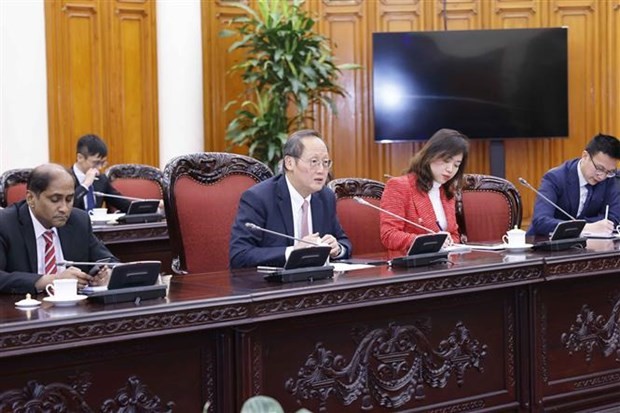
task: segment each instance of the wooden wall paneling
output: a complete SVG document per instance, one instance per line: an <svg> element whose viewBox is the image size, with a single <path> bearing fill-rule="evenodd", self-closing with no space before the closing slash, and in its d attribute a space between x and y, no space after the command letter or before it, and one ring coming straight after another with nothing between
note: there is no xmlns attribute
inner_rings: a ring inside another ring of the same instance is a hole
<svg viewBox="0 0 620 413"><path fill-rule="evenodd" d="M203 64L204 116L204 151L227 151L229 144L225 139L227 125L235 116L235 108L231 108L225 112L224 108L229 101L236 99L245 88L239 73L232 74L228 73L229 69L243 59L243 53L239 50L234 53L229 53L227 48L238 39L234 38L220 38L219 34L222 29L228 28L228 21L233 18L244 14L242 10L231 6L231 4L240 2L235 0L201 1L202 8ZM231 151L244 154L248 151L244 148L232 147ZM255 4L247 1L241 2L256 9Z"/></svg>
<svg viewBox="0 0 620 413"><path fill-rule="evenodd" d="M110 21L111 31L108 37L110 56L108 64L111 88L109 114L110 134L103 137L108 144L110 161L114 163L142 163L159 166L158 124L157 107L157 66L155 32L155 3L148 1L137 1L117 0L106 4L110 7Z"/></svg>
<svg viewBox="0 0 620 413"><path fill-rule="evenodd" d="M368 96L367 101L370 115L368 125L369 142L374 146L371 150L372 173L371 178L381 181L385 181L384 174L395 175L400 175L408 165L411 158L415 152L421 148L422 143L406 143L374 144L374 126L372 114L372 32L424 31L424 22L429 20L425 15L431 8L425 6L425 2L418 0L383 0L372 3L376 7L373 11L373 26L368 28L369 46L370 51L367 58Z"/></svg>
<svg viewBox="0 0 620 413"><path fill-rule="evenodd" d="M432 27L428 26L427 30L466 30L479 29L483 28L483 15L481 9L484 5L489 3L479 0L445 0L437 0L433 3L435 8L433 13L434 17L432 21Z"/></svg>
<svg viewBox="0 0 620 413"><path fill-rule="evenodd" d="M600 34L599 28L602 3L592 0L557 0L548 3L549 9L550 27L568 26L569 68L569 140L560 139L553 141L551 152L551 166L555 166L567 159L580 155L585 145L593 135L597 133L601 126L601 116L599 108L602 103L600 94L601 86L600 72L601 58Z"/></svg>
<svg viewBox="0 0 620 413"><path fill-rule="evenodd" d="M346 97L335 97L338 115L334 116L328 111L321 107L320 129L327 141L334 164L333 172L335 177L365 177L370 175L369 153L372 148L368 127L369 108L368 103L368 83L367 68L355 71L348 70L342 72L337 82L347 91ZM319 17L318 31L329 39L336 63L364 63L370 40L365 30L368 14L366 8L368 2L345 0L324 0L316 4Z"/></svg>
<svg viewBox="0 0 620 413"><path fill-rule="evenodd" d="M104 113L106 104L104 93L105 85L103 71L101 7L99 1L78 0L70 1L45 1L46 19L46 33L48 73L48 88L50 151L50 161L71 165L75 159L75 144L77 136L89 132L102 133L105 137L107 130Z"/></svg>
<svg viewBox="0 0 620 413"><path fill-rule="evenodd" d="M606 33L605 48L602 54L603 76L604 81L603 92L605 98L601 105L605 115L605 121L603 131L612 135L620 138L620 41L620 0L606 2L606 23L604 33Z"/></svg>
<svg viewBox="0 0 620 413"><path fill-rule="evenodd" d="M522 177L537 187L540 178L548 168L549 148L550 144L549 139L532 140L528 139L504 139L506 162L506 178L515 184L521 195L524 208L522 213L526 227L530 222L535 198L535 193L518 184L518 178ZM513 29L545 27L543 12L544 10L540 0L495 0L486 11L485 15L488 19L488 27L494 29Z"/></svg>

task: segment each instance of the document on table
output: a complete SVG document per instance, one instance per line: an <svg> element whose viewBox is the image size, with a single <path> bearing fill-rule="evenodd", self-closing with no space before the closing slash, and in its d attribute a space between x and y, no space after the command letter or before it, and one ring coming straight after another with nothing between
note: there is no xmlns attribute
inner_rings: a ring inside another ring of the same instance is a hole
<svg viewBox="0 0 620 413"><path fill-rule="evenodd" d="M374 267L373 265L365 264L351 264L339 262L336 262L328 264L334 267L334 272L344 272L362 269L370 268Z"/></svg>

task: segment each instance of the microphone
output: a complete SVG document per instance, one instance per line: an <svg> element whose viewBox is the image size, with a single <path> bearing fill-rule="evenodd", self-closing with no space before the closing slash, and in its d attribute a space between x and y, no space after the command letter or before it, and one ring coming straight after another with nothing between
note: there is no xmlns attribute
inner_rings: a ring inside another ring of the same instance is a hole
<svg viewBox="0 0 620 413"><path fill-rule="evenodd" d="M537 190L524 179L521 177L519 177L518 180L520 183L528 188L533 191L543 199L567 216L571 220L575 221L577 219L571 215L548 198Z"/></svg>
<svg viewBox="0 0 620 413"><path fill-rule="evenodd" d="M261 231L275 235L290 239L315 246L322 246L324 245L317 242L310 241L299 238L278 232L266 229L259 226L255 224L250 222L245 222L245 227L252 230L256 230Z"/></svg>
<svg viewBox="0 0 620 413"><path fill-rule="evenodd" d="M56 263L57 266L63 266L67 267L72 266L90 266L97 265L101 266L102 265L110 267L113 267L124 263L119 262L107 262L99 261L91 262L69 261L61 261Z"/></svg>
<svg viewBox="0 0 620 413"><path fill-rule="evenodd" d="M105 193L98 191L94 191L95 196L108 197L122 199L133 201L148 201L148 199L139 198L126 196L110 194Z"/></svg>
<svg viewBox="0 0 620 413"><path fill-rule="evenodd" d="M407 219L384 209L376 206L359 197L356 196L352 198L359 204L373 208L428 232L433 235L418 235L408 252L405 256L392 259L390 265L394 267L400 267L411 268L421 266L426 266L441 262L446 262L449 253L443 250L431 252L416 252L414 246L416 242L425 238L429 238L428 245L437 244L437 240L431 239L444 234L444 238L440 241L442 245L450 236L447 232L437 232ZM438 250L442 246L438 245Z"/></svg>
<svg viewBox="0 0 620 413"><path fill-rule="evenodd" d="M389 215L412 225L428 232L432 234L436 234L437 232L421 225L407 219L384 209L376 206L361 198L356 195L353 199L360 204L373 208Z"/></svg>

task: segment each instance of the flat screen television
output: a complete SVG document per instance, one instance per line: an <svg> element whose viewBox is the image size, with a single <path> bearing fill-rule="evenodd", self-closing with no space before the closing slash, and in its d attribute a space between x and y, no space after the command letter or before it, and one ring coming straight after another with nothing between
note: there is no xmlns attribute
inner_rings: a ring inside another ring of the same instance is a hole
<svg viewBox="0 0 620 413"><path fill-rule="evenodd" d="M568 137L568 123L567 28L540 28L536 29L513 29L429 32L373 33L373 101L375 141L382 142L425 140L441 128L457 129L471 138L515 138Z"/></svg>

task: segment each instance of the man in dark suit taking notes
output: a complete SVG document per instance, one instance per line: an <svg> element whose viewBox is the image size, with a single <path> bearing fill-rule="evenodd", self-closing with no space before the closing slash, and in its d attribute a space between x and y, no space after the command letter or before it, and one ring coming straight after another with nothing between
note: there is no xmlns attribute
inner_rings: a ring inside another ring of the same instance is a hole
<svg viewBox="0 0 620 413"><path fill-rule="evenodd" d="M86 212L73 208L74 180L70 173L60 165L52 164L45 164L35 168L30 175L27 185L26 199L0 211L0 293L35 293L42 290L56 278L77 278L79 288L89 285L105 285L110 274L106 266L93 277L76 267L57 265L66 261L91 262L106 259L113 261L118 261L105 246L93 234L89 216Z"/></svg>
<svg viewBox="0 0 620 413"><path fill-rule="evenodd" d="M244 224L251 223L266 229L309 241L331 246L330 256L335 259L350 257L351 245L336 216L335 194L325 186L328 174L332 163L327 147L316 130L302 130L292 134L283 148L283 173L257 184L244 192L241 198L236 218L232 228L230 247L230 268L252 267L260 265L282 266L294 248L305 248L311 245L291 240L280 236L248 229Z"/></svg>
<svg viewBox="0 0 620 413"><path fill-rule="evenodd" d="M620 192L616 181L617 163L620 159L620 141L613 136L598 134L588 143L580 158L572 159L549 171L544 175L540 186L539 192L577 219L582 219L587 222L583 233L610 234L620 222ZM552 232L559 222L570 220L568 216L539 196L536 200L531 226L528 230L528 235L547 235Z"/></svg>

